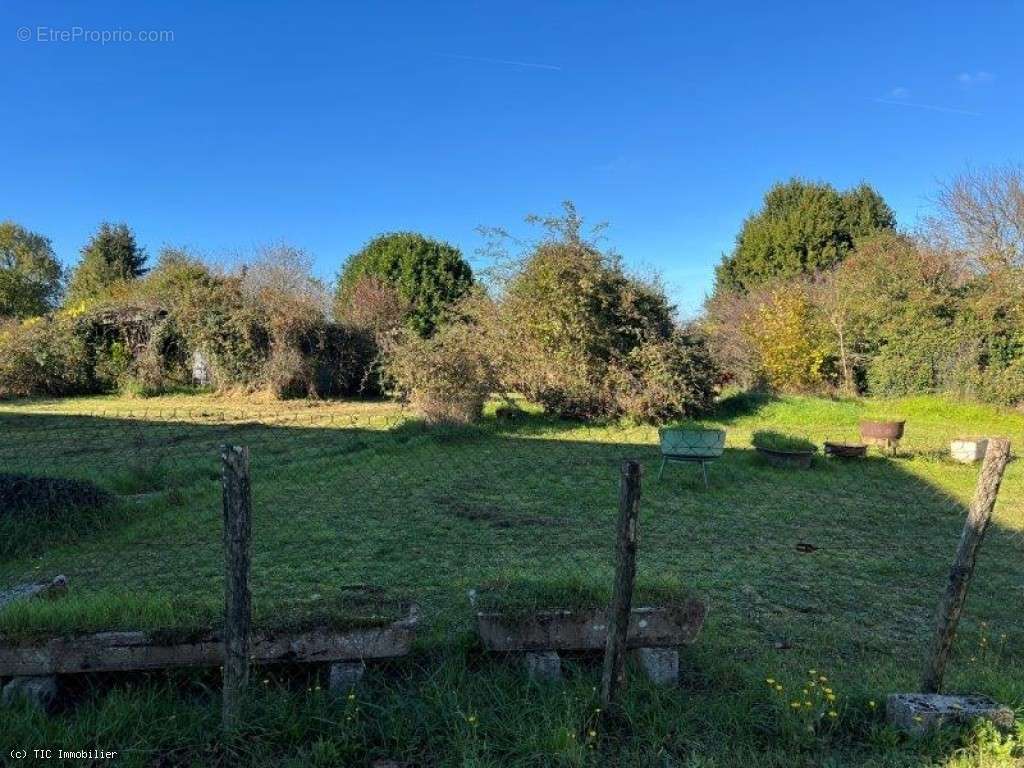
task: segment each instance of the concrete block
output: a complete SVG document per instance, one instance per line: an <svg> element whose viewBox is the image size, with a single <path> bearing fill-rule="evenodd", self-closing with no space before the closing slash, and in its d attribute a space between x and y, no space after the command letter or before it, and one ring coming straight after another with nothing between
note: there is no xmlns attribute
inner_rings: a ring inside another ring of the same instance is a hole
<svg viewBox="0 0 1024 768"><path fill-rule="evenodd" d="M909 694L893 694L888 697L886 708L888 722L900 729L915 735L920 735L932 728L936 728L946 724L959 725L981 718L989 720L1001 728L1011 728L1014 722L1014 711L983 695Z"/></svg>
<svg viewBox="0 0 1024 768"><path fill-rule="evenodd" d="M365 664L361 661L353 662L336 662L331 664L329 670L328 689L332 694L341 696L346 695L359 684L365 672Z"/></svg>
<svg viewBox="0 0 1024 768"><path fill-rule="evenodd" d="M678 684L679 670L679 653L677 649L667 648L639 648L632 652L635 662L647 678L656 685L670 686Z"/></svg>
<svg viewBox="0 0 1024 768"><path fill-rule="evenodd" d="M561 662L559 654L555 651L543 651L541 652L529 652L524 655L525 666L530 679L540 681L556 681L561 679Z"/></svg>
<svg viewBox="0 0 1024 768"><path fill-rule="evenodd" d="M988 441L986 438L970 439L963 438L951 441L950 450L951 458L959 462L968 464L977 462L983 459L987 450Z"/></svg>
<svg viewBox="0 0 1024 768"><path fill-rule="evenodd" d="M60 690L57 676L23 676L13 678L4 686L0 700L0 704L5 707L15 706L21 703L27 703L33 707L47 712L52 711L56 706Z"/></svg>

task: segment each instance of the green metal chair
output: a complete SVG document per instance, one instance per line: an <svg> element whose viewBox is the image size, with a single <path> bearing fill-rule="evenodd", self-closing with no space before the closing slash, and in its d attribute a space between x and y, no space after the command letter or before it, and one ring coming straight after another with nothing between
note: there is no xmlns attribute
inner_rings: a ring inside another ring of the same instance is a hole
<svg viewBox="0 0 1024 768"><path fill-rule="evenodd" d="M700 464L705 487L708 487L707 464L721 457L724 452L726 431L718 429L667 428L659 430L662 461L657 480L661 480L666 464L671 461Z"/></svg>

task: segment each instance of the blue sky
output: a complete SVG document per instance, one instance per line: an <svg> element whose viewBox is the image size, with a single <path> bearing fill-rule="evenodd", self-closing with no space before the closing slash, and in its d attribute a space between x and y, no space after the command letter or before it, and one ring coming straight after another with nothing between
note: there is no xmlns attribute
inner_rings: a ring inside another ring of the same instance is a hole
<svg viewBox="0 0 1024 768"><path fill-rule="evenodd" d="M610 221L609 242L637 269L659 271L684 313L695 311L710 285L714 266L771 182L797 175L847 186L865 180L879 188L908 228L925 211L939 181L968 167L1024 160L1024 62L1019 41L1024 11L1022 2L966 3L411 3L49 2L0 0L0 218L10 218L51 237L58 254L69 263L100 220L127 221L152 255L164 244L189 245L217 258L281 239L313 253L319 274L329 278L348 254L381 230L414 229L451 241L471 257L481 244L477 225L502 225L521 233L526 212L554 212L563 199L572 198L586 218ZM100 41L103 32L124 37L125 32L167 31L173 42Z"/></svg>

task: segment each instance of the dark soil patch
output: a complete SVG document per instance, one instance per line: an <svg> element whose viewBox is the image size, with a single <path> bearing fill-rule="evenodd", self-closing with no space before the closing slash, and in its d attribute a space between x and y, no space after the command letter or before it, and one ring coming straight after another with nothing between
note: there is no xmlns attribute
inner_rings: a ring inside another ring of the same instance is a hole
<svg viewBox="0 0 1024 768"><path fill-rule="evenodd" d="M497 528L507 529L516 527L539 526L546 527L563 525L564 521L553 517L547 516L523 514L511 514L495 506L486 503L449 498L436 499L439 506L445 511L455 517L473 522L482 522Z"/></svg>

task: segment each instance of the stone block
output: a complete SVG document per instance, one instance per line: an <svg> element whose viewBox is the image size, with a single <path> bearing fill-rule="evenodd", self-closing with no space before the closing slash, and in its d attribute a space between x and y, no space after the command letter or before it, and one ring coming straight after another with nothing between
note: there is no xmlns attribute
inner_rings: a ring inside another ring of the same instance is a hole
<svg viewBox="0 0 1024 768"><path fill-rule="evenodd" d="M900 729L915 735L919 735L946 724L961 725L979 718L988 719L1001 728L1011 728L1014 722L1014 711L983 695L913 694L893 694L888 697L886 708L888 722Z"/></svg>
<svg viewBox="0 0 1024 768"><path fill-rule="evenodd" d="M12 678L4 687L0 699L0 703L5 707L15 706L21 703L27 703L33 707L47 712L52 711L56 706L59 694L59 683L56 676L24 676Z"/></svg>
<svg viewBox="0 0 1024 768"><path fill-rule="evenodd" d="M331 664L329 670L328 688L332 694L340 696L346 695L359 684L365 672L365 664L361 661L353 662L336 662Z"/></svg>
<svg viewBox="0 0 1024 768"><path fill-rule="evenodd" d="M540 652L529 652L524 655L525 666L530 679L538 681L556 681L561 679L561 662L559 654L554 651L542 651Z"/></svg>
<svg viewBox="0 0 1024 768"><path fill-rule="evenodd" d="M677 649L667 648L639 648L632 651L635 662L644 675L656 685L669 686L677 684L679 675L679 653Z"/></svg>

